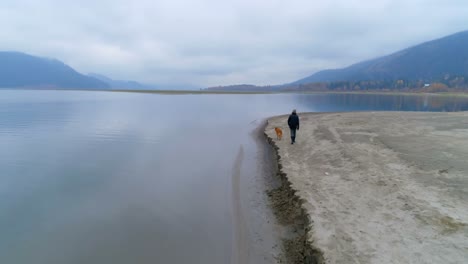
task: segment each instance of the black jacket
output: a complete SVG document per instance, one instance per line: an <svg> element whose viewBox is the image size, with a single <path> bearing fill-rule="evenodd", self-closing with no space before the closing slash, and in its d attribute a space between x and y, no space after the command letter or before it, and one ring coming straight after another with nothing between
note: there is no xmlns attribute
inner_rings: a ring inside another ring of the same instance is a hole
<svg viewBox="0 0 468 264"><path fill-rule="evenodd" d="M288 125L290 128L291 129L299 129L299 118L297 114L296 113L292 113L289 117L288 120Z"/></svg>

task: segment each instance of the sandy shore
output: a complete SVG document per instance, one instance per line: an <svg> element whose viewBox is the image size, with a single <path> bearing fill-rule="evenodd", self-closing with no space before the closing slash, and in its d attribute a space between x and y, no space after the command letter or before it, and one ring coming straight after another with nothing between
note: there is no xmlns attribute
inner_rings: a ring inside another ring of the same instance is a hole
<svg viewBox="0 0 468 264"><path fill-rule="evenodd" d="M280 169L303 202L302 206L309 217L311 227L306 238L312 245L320 250L326 263L468 263L468 113L367 112L363 113L300 114L301 126L295 144L291 146L285 116L271 118L265 132L277 149ZM283 141L277 141L274 129L277 125L285 131Z"/></svg>

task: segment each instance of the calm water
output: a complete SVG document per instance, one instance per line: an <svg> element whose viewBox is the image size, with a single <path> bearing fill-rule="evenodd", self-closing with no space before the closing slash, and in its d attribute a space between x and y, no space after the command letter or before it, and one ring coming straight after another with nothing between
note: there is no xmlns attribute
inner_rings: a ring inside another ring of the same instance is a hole
<svg viewBox="0 0 468 264"><path fill-rule="evenodd" d="M233 239L236 235L233 219L232 171L236 158L242 149L244 174L258 174L255 159L256 147L250 132L257 127L262 119L269 116L288 113L295 107L299 112L310 111L356 111L379 110L432 111L459 111L468 109L468 100L460 98L417 96L333 95L165 95L98 92L47 91L4 91L0 95L0 263L30 264L99 263L230 263L233 258Z"/></svg>

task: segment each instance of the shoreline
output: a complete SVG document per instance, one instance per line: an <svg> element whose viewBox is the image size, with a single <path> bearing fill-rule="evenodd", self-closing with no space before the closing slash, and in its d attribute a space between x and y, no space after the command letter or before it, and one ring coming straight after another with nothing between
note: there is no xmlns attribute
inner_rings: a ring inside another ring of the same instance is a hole
<svg viewBox="0 0 468 264"><path fill-rule="evenodd" d="M31 88L0 88L0 90L17 91L71 91L94 92L141 93L167 95L239 95L280 94L344 94L367 95L390 95L397 96L395 95L404 96L431 96L454 97L462 97L460 98L468 97L468 92L443 92L439 93L417 92L411 92L389 91L384 92L380 91L220 91L198 90L143 90L109 89L77 89Z"/></svg>
<svg viewBox="0 0 468 264"><path fill-rule="evenodd" d="M307 248L319 254L318 263L422 263L434 261L438 263L460 263L468 259L468 214L464 202L468 197L468 180L467 176L468 166L465 161L468 157L468 112L447 113L395 112L357 112L353 113L300 113L301 127L295 145L290 145L285 127L286 116L269 117L265 133L268 140L278 154L278 166L283 182L289 193L283 204L295 199L305 213ZM284 139L278 142L273 129L276 125L283 127ZM288 214L288 205L280 210Z"/></svg>
<svg viewBox="0 0 468 264"><path fill-rule="evenodd" d="M291 228L290 237L283 239L282 244L284 257L287 263L292 263L319 264L323 263L323 253L312 244L309 239L311 228L311 220L303 206L304 200L297 195L297 191L293 189L287 175L282 169L281 158L278 152L279 149L275 142L265 131L268 126L268 120L267 120L261 127L262 134L266 140L264 142L271 150L273 157L271 164L273 173L272 177L279 182L279 186L268 190L267 194L269 198L270 205L276 218L280 225Z"/></svg>

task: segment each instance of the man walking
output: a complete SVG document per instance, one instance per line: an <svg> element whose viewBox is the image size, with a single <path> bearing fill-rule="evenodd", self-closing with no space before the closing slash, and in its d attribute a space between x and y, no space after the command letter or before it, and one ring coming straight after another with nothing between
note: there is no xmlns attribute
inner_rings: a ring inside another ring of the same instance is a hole
<svg viewBox="0 0 468 264"><path fill-rule="evenodd" d="M288 125L290 129L291 139L291 144L294 144L295 142L296 134L296 130L299 130L299 118L297 114L295 109L294 109L288 119Z"/></svg>

